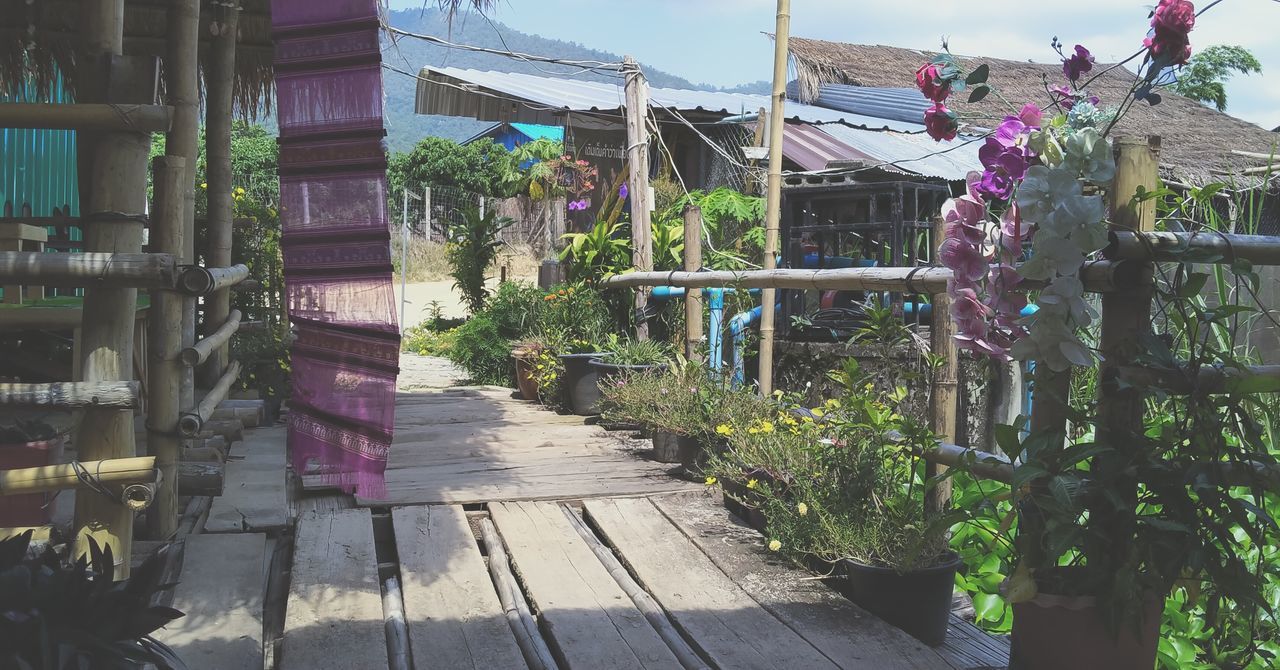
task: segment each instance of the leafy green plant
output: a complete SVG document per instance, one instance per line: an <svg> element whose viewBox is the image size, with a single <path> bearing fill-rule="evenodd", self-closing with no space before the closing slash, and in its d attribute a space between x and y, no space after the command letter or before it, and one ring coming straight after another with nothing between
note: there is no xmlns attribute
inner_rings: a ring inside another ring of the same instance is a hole
<svg viewBox="0 0 1280 670"><path fill-rule="evenodd" d="M708 445L724 438L716 433L716 426L728 426L736 417L765 415L777 409L771 401L761 398L750 389L734 389L727 378L709 374L706 368L677 356L670 366L664 369L642 371L621 377L612 384L602 386L604 419L612 422L637 424L696 439Z"/></svg>
<svg viewBox="0 0 1280 670"><path fill-rule="evenodd" d="M595 286L604 279L630 267L630 241L619 235L624 226L621 222L612 224L605 220L600 220L586 233L567 233L561 237L568 243L560 255L560 261L572 260L569 272L570 281L576 283L580 282Z"/></svg>
<svg viewBox="0 0 1280 670"><path fill-rule="evenodd" d="M184 614L174 609L151 604L155 593L172 586L160 583L161 571L171 547L157 549L127 580L113 581L114 563L110 547L101 548L89 537L89 552L75 561L63 561L49 546L29 557L32 530L0 542L0 666L19 668L94 668L127 669L154 667L163 670L186 668L170 648L151 637L153 632Z"/></svg>
<svg viewBox="0 0 1280 670"><path fill-rule="evenodd" d="M432 327L427 322L406 328L403 334L401 350L425 356L449 357L457 340L458 334L457 329L439 331Z"/></svg>
<svg viewBox="0 0 1280 670"><path fill-rule="evenodd" d="M632 366L657 365L667 362L671 359L672 353L670 346L663 342L652 340L641 340L621 338L615 334L611 334L601 346L601 350L611 354L606 360L610 364Z"/></svg>
<svg viewBox="0 0 1280 670"><path fill-rule="evenodd" d="M499 217L492 209L482 215L477 207L464 210L461 222L450 227L446 255L451 267L451 276L455 279L454 287L460 291L472 314L476 314L483 310L489 294L486 284L486 273L496 258L503 244L498 237L500 232L515 222L508 217Z"/></svg>
<svg viewBox="0 0 1280 670"><path fill-rule="evenodd" d="M514 377L514 363L511 358L510 340L503 336L492 316L482 311L453 331L454 341L448 352L449 360L466 370L472 382L479 384L498 385L510 385Z"/></svg>
<svg viewBox="0 0 1280 670"><path fill-rule="evenodd" d="M651 223L654 269L659 271L683 269L684 236L683 222L669 223L656 220Z"/></svg>

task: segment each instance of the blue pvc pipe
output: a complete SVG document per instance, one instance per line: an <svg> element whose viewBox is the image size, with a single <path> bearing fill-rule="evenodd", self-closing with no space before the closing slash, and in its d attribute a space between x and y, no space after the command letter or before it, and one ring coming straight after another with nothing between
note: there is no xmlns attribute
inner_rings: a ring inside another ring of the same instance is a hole
<svg viewBox="0 0 1280 670"><path fill-rule="evenodd" d="M709 356L709 366L712 371L719 371L723 365L722 332L724 317L724 296L726 289L717 288L705 289L708 300L709 328L708 336Z"/></svg>
<svg viewBox="0 0 1280 670"><path fill-rule="evenodd" d="M735 315L730 321L729 331L733 341L733 347L732 362L733 366L732 377L732 383L735 387L745 383L745 352L746 332L750 326L758 322L762 314L762 306L757 306L752 309ZM775 312L781 311L781 304L775 304Z"/></svg>

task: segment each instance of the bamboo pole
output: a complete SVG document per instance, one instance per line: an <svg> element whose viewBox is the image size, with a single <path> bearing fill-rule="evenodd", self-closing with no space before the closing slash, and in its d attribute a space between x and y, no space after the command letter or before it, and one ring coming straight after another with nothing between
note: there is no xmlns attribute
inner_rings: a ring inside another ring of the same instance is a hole
<svg viewBox="0 0 1280 670"><path fill-rule="evenodd" d="M630 204L633 266L640 271L650 271L653 267L653 256L651 234L649 189L649 139L646 125L649 109L647 83L638 63L630 56L625 56L622 68L625 78L625 101L629 180L628 197ZM642 314L647 304L648 297L645 291L636 291L634 304L637 314ZM636 338L642 340L648 339L648 323L636 322Z"/></svg>
<svg viewBox="0 0 1280 670"><path fill-rule="evenodd" d="M685 272L696 272L702 268L702 218L700 206L688 205L683 212L684 228L684 241L683 264ZM703 314L700 291L686 291L685 300L685 312L686 332L685 355L689 361L701 361L700 348L703 337Z"/></svg>
<svg viewBox="0 0 1280 670"><path fill-rule="evenodd" d="M1142 335L1151 328L1152 286L1138 285L1127 291L1103 294L1099 347L1102 358L1098 372L1097 421L1095 440L1101 447L1111 447L1096 457L1095 468L1110 473L1120 473L1128 468L1134 455L1132 445L1142 440L1144 428L1144 395L1142 389L1118 383L1119 368L1131 364L1141 349ZM1114 229L1146 232L1154 230L1157 204L1153 198L1134 203L1132 197L1142 189L1149 193L1157 188L1159 137L1145 138L1120 138L1115 141L1117 171L1110 197ZM1089 555L1105 555L1129 543L1136 520L1132 513L1091 516L1084 551ZM1117 475L1108 485L1112 493L1124 502L1118 509L1136 510L1138 491L1137 478Z"/></svg>
<svg viewBox="0 0 1280 670"><path fill-rule="evenodd" d="M230 267L233 232L233 208L230 146L235 76L235 50L240 10L238 2L232 1L213 6L215 21L210 23L221 31L210 41L208 64L205 70L206 94L206 122L205 126L207 201L208 228L207 233L206 265L214 267ZM230 311L230 293L226 290L217 290L205 299L206 308L202 330L206 338L226 321ZM224 344L213 351L203 367L197 369L197 377L207 386L212 385L225 371L228 361L228 347Z"/></svg>
<svg viewBox="0 0 1280 670"><path fill-rule="evenodd" d="M941 364L934 371L932 383L931 408L931 428L937 437L946 442L954 442L956 438L958 395L958 349L954 340L955 328L949 313L951 301L949 294L944 291L933 295L933 315L930 330L932 355L941 357ZM926 490L925 499L926 514L939 514L948 509L951 502L951 479L943 479ZM945 236L945 222L939 217L934 220L933 233L934 258L936 261L938 248ZM935 478L945 473L946 467L930 463L926 467L926 478Z"/></svg>
<svg viewBox="0 0 1280 670"><path fill-rule="evenodd" d="M79 469L72 463L60 464L0 471L0 496L51 492L69 489L88 489L86 481L80 477L80 472L88 472L91 480L106 485L113 485L155 482L157 475L154 457L146 456L96 461L78 461ZM121 505L102 500L116 508ZM102 497L86 495L76 497Z"/></svg>
<svg viewBox="0 0 1280 670"><path fill-rule="evenodd" d="M488 558L488 567L508 623L526 663L530 670L556 670L558 666L544 640L512 573L506 552L495 526L489 518L480 521L481 534Z"/></svg>
<svg viewBox="0 0 1280 670"><path fill-rule="evenodd" d="M165 106L129 104L72 104L24 103L6 102L0 109L0 128L61 129L84 131L144 133L169 131L171 127L173 110Z"/></svg>
<svg viewBox="0 0 1280 670"><path fill-rule="evenodd" d="M1214 263L1228 264L1238 260L1246 260L1256 265L1280 265L1280 240L1273 236L1229 234L1212 232L1183 232L1114 230L1110 233L1111 241L1103 253L1108 259L1118 260Z"/></svg>
<svg viewBox="0 0 1280 670"><path fill-rule="evenodd" d="M136 381L118 382L66 382L35 384L0 383L0 406L26 406L68 408L90 407L120 409L133 409L139 405L140 384Z"/></svg>
<svg viewBox="0 0 1280 670"><path fill-rule="evenodd" d="M729 287L863 290L923 293L933 294L945 291L947 282L952 276L951 269L936 267L873 267L812 270L783 268L770 270L683 272L636 272L617 275L604 280L602 284L608 288L651 286L681 286L691 288ZM1141 264L1128 262L1092 261L1081 267L1081 278L1087 290L1104 293L1125 282L1150 282L1150 273L1141 274ZM1046 283L1025 279L1018 288L1042 288Z"/></svg>
<svg viewBox="0 0 1280 670"><path fill-rule="evenodd" d="M148 321L148 375L149 397L147 424L150 431L146 441L149 453L155 456L162 476L147 518L150 539L167 539L176 532L178 519L178 470L182 446L177 430L180 407L183 366L177 360L182 347L181 325L184 299L179 293L158 290L151 295L152 316ZM159 215L151 230L150 247L168 254L181 255L184 243L184 224L186 159L175 156L163 156L153 160L153 178L156 210Z"/></svg>
<svg viewBox="0 0 1280 670"><path fill-rule="evenodd" d="M206 361L215 350L227 342L239 329L241 321L241 312L237 310L232 310L229 315L227 321L215 331L199 341L192 346L182 349L179 357L182 363L188 366L195 366Z"/></svg>
<svg viewBox="0 0 1280 670"><path fill-rule="evenodd" d="M143 228L140 216L146 211L147 160L151 137L143 131L77 135L86 146L82 155L90 161L82 183L85 251L105 253L141 253ZM81 344L81 366L83 381L126 381L133 377L133 341L137 289L90 287L85 290ZM75 556L87 552L87 538L92 537L100 547L109 547L116 561L116 578L129 576L134 512L101 496L86 495L75 498ZM132 411L101 408L86 408L76 434L78 457L86 462L136 457ZM124 12L124 0L103 0L85 6L83 53L86 64L101 64L111 73L111 65L122 52ZM80 91L83 102L105 101L110 75ZM127 218L106 213L123 213Z"/></svg>
<svg viewBox="0 0 1280 670"><path fill-rule="evenodd" d="M765 229L766 235L763 264L765 271L774 270L779 245L781 204L781 177L783 158L783 135L789 44L790 0L777 0L773 84L768 132L769 140L769 161L767 183ZM772 392L776 293L774 287L765 287L761 294L762 311L760 321L759 364L758 381L760 393L767 396Z"/></svg>
<svg viewBox="0 0 1280 670"><path fill-rule="evenodd" d="M195 177L197 168L199 123L198 60L200 9L200 0L170 0L167 10L167 38L165 46L166 59L164 68L166 101L173 107L173 122L165 143L166 155L186 160L181 181L183 198L182 219L182 241L179 261L184 265L193 265L195 261ZM195 342L195 298L183 297L180 332L182 346L189 346ZM179 407L182 412L194 408L194 378L192 369L183 367L180 371Z"/></svg>
<svg viewBox="0 0 1280 670"><path fill-rule="evenodd" d="M245 280L248 276L249 271L246 265L238 264L227 267L209 267L193 266L183 269L179 276L178 284L180 289L190 295L196 295L207 296L219 291L230 288Z"/></svg>
<svg viewBox="0 0 1280 670"><path fill-rule="evenodd" d="M0 278L45 285L59 285L102 286L120 288L173 288L177 282L177 261L176 256L165 254L55 253L31 252L0 252Z"/></svg>
<svg viewBox="0 0 1280 670"><path fill-rule="evenodd" d="M193 437L201 431L203 424L212 417L217 406L226 398L231 386L237 379L241 370L241 362L233 361L224 373L197 406L193 413L187 413L180 417L178 424L181 433L187 437Z"/></svg>

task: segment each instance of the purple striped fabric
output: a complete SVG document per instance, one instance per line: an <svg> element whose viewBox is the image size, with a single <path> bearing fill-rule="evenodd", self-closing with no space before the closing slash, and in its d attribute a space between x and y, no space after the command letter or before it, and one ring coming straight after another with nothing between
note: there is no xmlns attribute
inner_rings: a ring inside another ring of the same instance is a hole
<svg viewBox="0 0 1280 670"><path fill-rule="evenodd" d="M272 13L280 152L282 244L289 316L298 336L291 348L293 394L290 401L289 448L296 472L319 476L325 483L368 499L384 496L384 473L394 425L395 387L400 342L392 288L386 197L385 152L376 0L272 0Z"/></svg>

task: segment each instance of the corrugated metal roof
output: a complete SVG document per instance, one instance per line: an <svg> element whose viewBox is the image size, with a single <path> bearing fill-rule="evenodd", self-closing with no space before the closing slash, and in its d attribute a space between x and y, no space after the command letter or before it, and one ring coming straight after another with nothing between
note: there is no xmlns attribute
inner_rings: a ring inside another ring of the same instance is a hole
<svg viewBox="0 0 1280 670"><path fill-rule="evenodd" d="M952 141L936 142L923 133L904 133L888 131L873 131L848 127L838 124L821 125L821 130L846 145L871 157L877 162L893 162L898 168L925 176L955 181L963 180L969 171L980 171L984 168L978 158L978 150L982 145L981 138L961 136Z"/></svg>
<svg viewBox="0 0 1280 670"><path fill-rule="evenodd" d="M565 111L619 112L625 105L621 80L616 84L511 73L428 66L422 69L418 83L416 113L471 117L483 120L514 121L555 125L556 116ZM762 95L650 87L649 92L652 106L670 108L680 112L706 112L730 115L749 114L770 106L770 97ZM922 129L921 122L909 123L787 101L784 116L789 120L813 123L845 123L857 127L911 131Z"/></svg>
<svg viewBox="0 0 1280 670"><path fill-rule="evenodd" d="M789 124L784 125L783 146L783 153L785 157L798 165L803 169L809 171L826 169L830 161L847 160L862 160L875 161L873 157L861 152L815 126L804 124Z"/></svg>
<svg viewBox="0 0 1280 670"><path fill-rule="evenodd" d="M909 123L917 126L906 130L918 130L922 126L924 113L931 103L917 88L888 88L855 86L840 84L825 84L820 87L818 97L811 103L823 107L877 118ZM793 81L788 84L787 93L789 97L796 97L799 90L799 82Z"/></svg>

